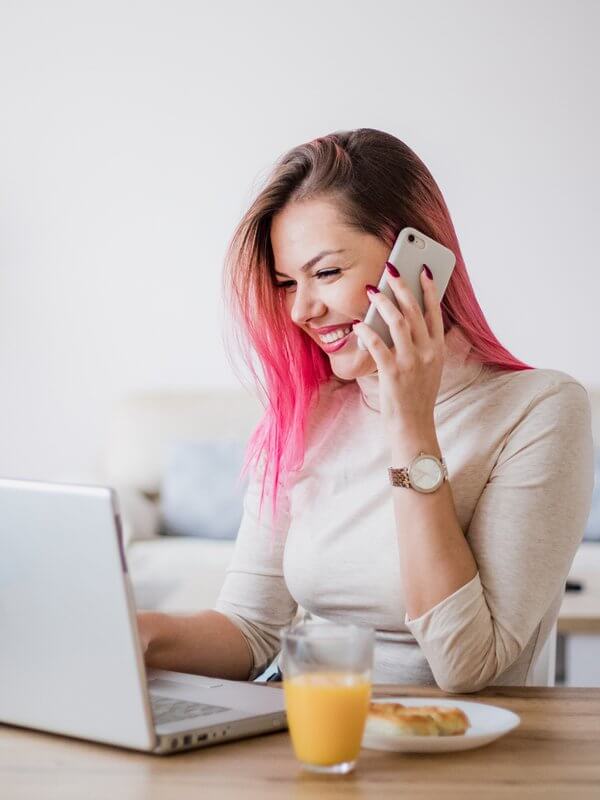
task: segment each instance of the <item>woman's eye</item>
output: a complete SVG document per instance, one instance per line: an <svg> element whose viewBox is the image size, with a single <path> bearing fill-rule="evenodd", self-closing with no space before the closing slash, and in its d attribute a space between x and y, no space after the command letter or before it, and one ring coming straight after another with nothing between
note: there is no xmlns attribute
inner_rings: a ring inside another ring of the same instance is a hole
<svg viewBox="0 0 600 800"><path fill-rule="evenodd" d="M314 277L319 278L324 277L328 277L332 275L338 274L340 271L339 267L334 269L324 270L316 273ZM284 282L275 284L280 288L286 288L291 287L296 283L293 281L288 281Z"/></svg>
<svg viewBox="0 0 600 800"><path fill-rule="evenodd" d="M316 275L317 278L324 276L327 276L339 273L340 272L339 268L334 268L336 269L325 270L318 273Z"/></svg>

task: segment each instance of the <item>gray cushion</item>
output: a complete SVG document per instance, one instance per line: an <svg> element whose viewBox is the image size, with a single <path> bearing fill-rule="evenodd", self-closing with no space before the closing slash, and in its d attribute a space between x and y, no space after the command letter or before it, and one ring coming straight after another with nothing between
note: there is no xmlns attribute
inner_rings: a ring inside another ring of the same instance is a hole
<svg viewBox="0 0 600 800"><path fill-rule="evenodd" d="M167 455L166 466L162 481L160 499L160 523L159 532L164 535L191 536L213 539L235 539L240 525L247 479L238 483L246 446L243 441L218 439L198 441L178 441L173 443Z"/></svg>
<svg viewBox="0 0 600 800"><path fill-rule="evenodd" d="M600 447L596 446L595 452L594 486L590 513L584 535L584 540L591 541L600 541Z"/></svg>

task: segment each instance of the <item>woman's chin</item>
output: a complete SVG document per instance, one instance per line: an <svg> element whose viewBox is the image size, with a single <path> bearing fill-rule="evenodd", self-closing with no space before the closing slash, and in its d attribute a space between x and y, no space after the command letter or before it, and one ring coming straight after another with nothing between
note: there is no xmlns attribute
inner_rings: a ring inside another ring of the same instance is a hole
<svg viewBox="0 0 600 800"><path fill-rule="evenodd" d="M353 380L364 375L370 374L376 370L376 365L370 353L359 349L357 344L351 351L330 354L330 361L333 373L339 378L343 380Z"/></svg>

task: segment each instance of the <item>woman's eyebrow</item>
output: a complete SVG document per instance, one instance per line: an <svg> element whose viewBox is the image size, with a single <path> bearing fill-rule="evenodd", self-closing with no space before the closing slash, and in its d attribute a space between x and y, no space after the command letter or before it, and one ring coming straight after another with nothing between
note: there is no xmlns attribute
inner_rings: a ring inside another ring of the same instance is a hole
<svg viewBox="0 0 600 800"><path fill-rule="evenodd" d="M310 260L300 268L300 272L306 272L311 268L319 261L327 255L345 252L344 248L337 250L324 250ZM275 275L280 275L286 277L285 273L275 271Z"/></svg>

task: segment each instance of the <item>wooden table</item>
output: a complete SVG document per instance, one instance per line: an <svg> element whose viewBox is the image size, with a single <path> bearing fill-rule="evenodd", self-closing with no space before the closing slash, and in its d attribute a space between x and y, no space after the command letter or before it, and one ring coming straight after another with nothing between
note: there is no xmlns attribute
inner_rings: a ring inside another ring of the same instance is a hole
<svg viewBox="0 0 600 800"><path fill-rule="evenodd" d="M0 725L0 797L7 800L43 799L78 800L185 800L189 798L228 800L254 800L319 798L395 798L444 798L448 800L466 800L504 798L512 800L600 798L600 689L496 687L461 697L466 700L485 702L516 711L521 717L520 727L492 744L471 751L434 755L406 755L362 750L356 772L344 777L325 777L303 772L295 761L287 732L228 743L210 748L163 757L149 755ZM421 687L376 686L375 696L404 695L447 697L443 692Z"/></svg>

